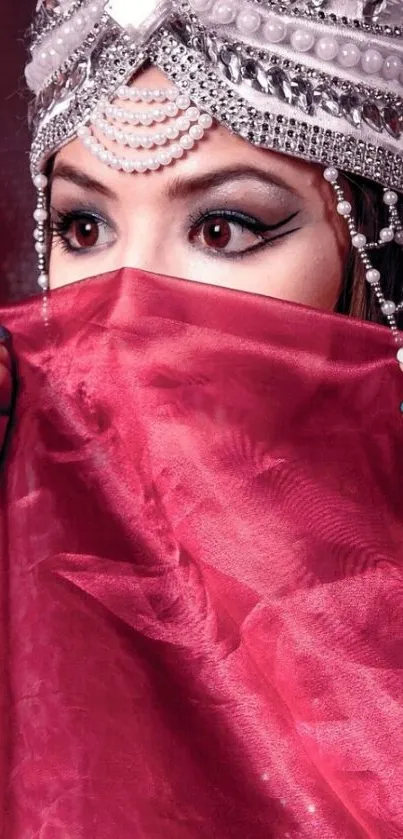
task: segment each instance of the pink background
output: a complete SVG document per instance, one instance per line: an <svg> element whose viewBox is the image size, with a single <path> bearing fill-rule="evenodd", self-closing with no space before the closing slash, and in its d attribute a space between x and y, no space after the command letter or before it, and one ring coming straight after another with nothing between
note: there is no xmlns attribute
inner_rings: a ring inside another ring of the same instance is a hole
<svg viewBox="0 0 403 839"><path fill-rule="evenodd" d="M28 156L29 138L26 116L28 98L23 72L27 54L24 38L29 26L36 0L0 0L0 57L1 63L0 86L0 256L1 263L0 303L35 290L36 272L32 238L33 222L32 215L35 199L34 192L30 182Z"/></svg>

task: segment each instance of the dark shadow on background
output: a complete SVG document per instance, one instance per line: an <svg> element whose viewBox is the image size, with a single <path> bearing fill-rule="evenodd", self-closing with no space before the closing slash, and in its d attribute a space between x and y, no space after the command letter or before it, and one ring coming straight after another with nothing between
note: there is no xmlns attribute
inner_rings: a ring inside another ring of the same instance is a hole
<svg viewBox="0 0 403 839"><path fill-rule="evenodd" d="M29 175L29 137L26 115L28 99L23 72L27 54L24 38L34 11L36 0L1 0L0 5L0 210L0 305L35 291L35 255L32 242L33 221L32 216L35 198Z"/></svg>

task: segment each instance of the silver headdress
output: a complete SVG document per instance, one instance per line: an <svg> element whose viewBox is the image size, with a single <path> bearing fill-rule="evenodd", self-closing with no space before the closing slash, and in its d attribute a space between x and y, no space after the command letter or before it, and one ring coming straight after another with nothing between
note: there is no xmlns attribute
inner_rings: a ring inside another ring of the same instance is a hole
<svg viewBox="0 0 403 839"><path fill-rule="evenodd" d="M339 213L347 218L353 245L358 250L385 317L398 339L396 315L403 307L383 298L380 275L370 262L370 250L393 241L403 246L403 228L398 211L398 191L403 191L403 0L39 0L33 32L32 57L26 71L27 83L35 96L31 111L33 134L31 169L39 193L36 238L41 267L41 285L46 287L45 250L42 234L46 218L44 170L51 155L77 136L106 164L130 172L151 170L171 163L191 149L215 120L253 144L323 164L327 180L334 185ZM384 187L384 202L389 208L389 225L380 231L378 242L369 243L357 229L339 180L338 169L372 179ZM128 86L134 75L149 64L156 66L172 81L173 88L163 91L139 91ZM131 150L150 148L149 158L116 155L101 139L106 136ZM177 116L177 123L143 138L132 126L152 125ZM127 100L144 101L147 106L142 114L124 107Z"/></svg>

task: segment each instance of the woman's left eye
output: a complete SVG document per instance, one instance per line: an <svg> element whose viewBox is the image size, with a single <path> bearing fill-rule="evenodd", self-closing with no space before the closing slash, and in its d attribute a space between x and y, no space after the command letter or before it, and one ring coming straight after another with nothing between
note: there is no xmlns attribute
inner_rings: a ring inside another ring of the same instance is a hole
<svg viewBox="0 0 403 839"><path fill-rule="evenodd" d="M240 220L230 219L218 215L203 220L193 227L189 237L192 244L195 244L204 249L219 253L232 254L238 254L253 250L260 245L267 242L261 231L255 231Z"/></svg>

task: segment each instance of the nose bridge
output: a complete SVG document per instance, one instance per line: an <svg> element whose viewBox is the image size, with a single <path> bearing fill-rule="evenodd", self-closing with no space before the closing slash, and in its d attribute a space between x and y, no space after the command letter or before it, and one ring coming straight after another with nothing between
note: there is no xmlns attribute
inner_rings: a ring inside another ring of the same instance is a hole
<svg viewBox="0 0 403 839"><path fill-rule="evenodd" d="M130 200L127 206L122 233L121 248L121 257L124 265L156 273L164 273L166 249L166 238L167 232L164 228L164 212L161 185L151 184L153 175L141 175L137 174L129 176L136 179L136 183L132 185Z"/></svg>

